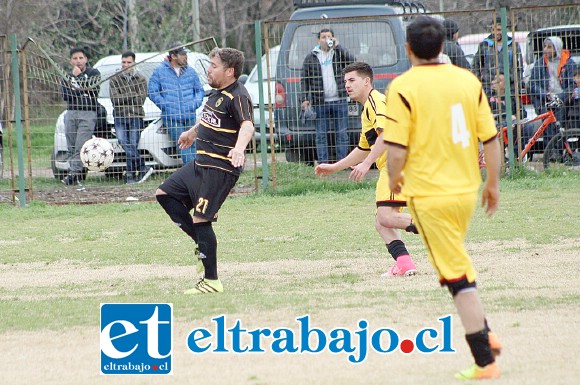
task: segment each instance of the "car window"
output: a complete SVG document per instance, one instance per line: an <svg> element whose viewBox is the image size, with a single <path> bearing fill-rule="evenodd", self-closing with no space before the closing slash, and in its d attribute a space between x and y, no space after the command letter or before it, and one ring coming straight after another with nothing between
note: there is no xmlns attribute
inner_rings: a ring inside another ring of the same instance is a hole
<svg viewBox="0 0 580 385"><path fill-rule="evenodd" d="M273 79L276 75L276 65L278 54L278 50L274 51L270 49L270 56L269 60L270 68L270 79ZM266 70L267 66L266 55L263 55L261 60L262 74L263 78L266 79L268 78L268 74ZM251 74L247 81L253 83L258 83L258 73L256 65L252 70Z"/></svg>
<svg viewBox="0 0 580 385"><path fill-rule="evenodd" d="M107 65L103 65L96 67L101 74L101 79L107 79L111 77L116 73L121 70L121 64L109 64ZM151 75L153 71L160 63L154 62L145 62L139 64L136 69L148 79ZM109 80L105 80L100 87L99 98L109 98L110 96Z"/></svg>
<svg viewBox="0 0 580 385"><path fill-rule="evenodd" d="M193 68L194 68L200 79L202 85L206 85L208 83L207 76L207 69L209 66L209 59L205 56L193 53L188 58L188 64ZM137 64L136 70L142 74L148 81L154 69L158 67L160 63L159 61L144 61ZM111 77L116 73L122 69L120 63L118 64L110 64L95 66L100 72L102 79L107 79ZM109 80L105 80L100 87L99 98L110 98Z"/></svg>
<svg viewBox="0 0 580 385"><path fill-rule="evenodd" d="M367 63L373 67L395 65L398 60L394 37L389 23L384 21L370 21L366 22L357 22L357 28L354 29L352 23L343 22L331 23L330 28L334 31L334 35L341 45L344 47L359 60ZM317 43L317 35L321 28L320 23L311 23L298 26L296 30L289 51L289 67L296 69L300 69L307 54L314 48Z"/></svg>

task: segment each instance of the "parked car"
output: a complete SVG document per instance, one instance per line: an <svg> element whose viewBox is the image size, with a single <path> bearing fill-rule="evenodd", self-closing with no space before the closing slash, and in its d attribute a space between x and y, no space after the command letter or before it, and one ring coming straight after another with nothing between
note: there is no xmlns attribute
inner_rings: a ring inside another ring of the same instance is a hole
<svg viewBox="0 0 580 385"><path fill-rule="evenodd" d="M182 165L181 157L177 155L176 144L169 137L162 123L160 111L148 97L144 104L145 115L144 122L145 127L141 134L138 147L141 156L145 161L146 166L158 169L177 168ZM114 127L113 108L109 92L109 80L105 80L100 87L98 101L104 108L103 115L95 131L97 135L107 138L114 148L114 160L111 166L105 171L106 175L120 177L126 168L126 159L125 152L117 140ZM55 178L61 180L68 172L67 147L64 122L66 110L57 119L54 138L54 145L51 157L51 167ZM165 58L167 53L136 53L136 70L141 72L148 80L154 70ZM196 70L207 93L210 89L207 79L207 70L209 63L209 57L203 53L192 52L188 54L188 64ZM121 55L111 55L99 60L93 67L100 71L102 79L108 79L121 69ZM197 112L201 113L201 106Z"/></svg>
<svg viewBox="0 0 580 385"><path fill-rule="evenodd" d="M339 42L355 56L357 60L364 61L371 65L374 71L374 87L383 92L394 77L408 69L410 65L405 52L405 30L407 23L412 20L413 14L424 13L426 8L419 2L405 2L369 0L364 4L343 2L339 5L333 5L322 1L294 0L297 9L292 15L282 35L276 71L276 121L281 143L288 161L310 163L316 160L315 139L315 122L307 119L303 125L300 121L301 103L301 92L300 77L302 65L306 56L313 48L316 42L316 37L321 28L331 28ZM352 100L348 108L349 121L347 130L351 148L357 145L360 134L360 106ZM335 136L330 134L329 143L331 147ZM356 21L353 17L362 17Z"/></svg>
<svg viewBox="0 0 580 385"><path fill-rule="evenodd" d="M264 82L260 82L258 74L258 64L255 65L250 73L245 80L244 85L250 95L254 108L254 125L256 129L256 140L258 144L261 140L260 129L260 115L259 94L260 86L262 87L263 93L265 123L268 144L270 141L269 127L271 122L270 113L270 107L274 111L275 107L276 85L275 81L276 71L276 67L280 46L278 45L268 50L268 53L263 55L261 59L262 77ZM279 139L275 138L275 141L279 143ZM268 59L266 55L269 55ZM274 125L276 124L274 119Z"/></svg>
<svg viewBox="0 0 580 385"><path fill-rule="evenodd" d="M549 27L538 29L529 33L526 40L527 52L527 57L528 63L533 64L536 60L542 56L544 40L551 36L556 36L561 38L563 43L563 48L570 51L572 59L574 60L576 64L580 64L580 24L574 25L562 25Z"/></svg>

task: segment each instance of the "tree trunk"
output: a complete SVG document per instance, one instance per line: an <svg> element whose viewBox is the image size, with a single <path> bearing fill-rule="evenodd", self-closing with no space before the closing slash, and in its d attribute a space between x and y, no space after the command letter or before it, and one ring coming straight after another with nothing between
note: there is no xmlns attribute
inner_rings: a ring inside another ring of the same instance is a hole
<svg viewBox="0 0 580 385"><path fill-rule="evenodd" d="M136 0L126 0L128 3L128 33L130 49L135 50L139 46L138 33L138 20L136 10L135 8L136 4Z"/></svg>

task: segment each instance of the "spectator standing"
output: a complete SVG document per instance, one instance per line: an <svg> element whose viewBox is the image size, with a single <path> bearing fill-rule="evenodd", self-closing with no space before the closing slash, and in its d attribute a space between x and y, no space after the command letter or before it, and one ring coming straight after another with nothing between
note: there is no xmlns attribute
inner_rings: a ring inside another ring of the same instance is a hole
<svg viewBox="0 0 580 385"><path fill-rule="evenodd" d="M467 60L463 51L458 43L458 35L459 28L458 24L454 21L449 19L445 19L443 23L446 31L446 38L443 49L442 53L447 55L451 61L451 63L455 65L469 70L471 68Z"/></svg>
<svg viewBox="0 0 580 385"><path fill-rule="evenodd" d="M326 163L330 160L328 144L328 134L330 122L334 121L336 136L336 159L339 160L347 156L348 150L348 111L347 96L341 71L349 64L355 61L355 57L339 44L331 29L322 29L318 34L318 45L306 56L301 70L302 110L305 110L309 105L313 106L316 114L316 146L318 163Z"/></svg>
<svg viewBox="0 0 580 385"><path fill-rule="evenodd" d="M143 121L144 115L143 105L147 96L147 79L135 69L135 53L131 52L126 52L121 55L122 59L121 64L122 68L122 72L113 77L110 82L110 93L113 106L113 111L115 126L117 137L125 152L127 168L126 179L127 184L131 184L137 182L137 173L139 173L139 182L142 182L150 176L153 170L152 168L146 168L144 161L140 156L138 149L138 145L141 131L144 125Z"/></svg>
<svg viewBox="0 0 580 385"><path fill-rule="evenodd" d="M501 18L497 17L491 28L492 33L479 44L472 66L472 70L480 80L487 95L491 95L491 82L499 72L503 72L504 66L504 60L503 49L508 49L508 65L510 73L510 88L515 91L515 79L513 75L514 61L517 66L517 77L520 83L522 81L523 61L521 50L518 45L511 37L507 36L507 41L503 41L501 22Z"/></svg>
<svg viewBox="0 0 580 385"><path fill-rule="evenodd" d="M188 65L188 49L184 48L182 44L176 43L169 52L166 60L157 67L149 80L148 95L151 100L161 111L163 123L167 129L170 137L176 144L180 135L196 123L196 110L203 103L204 91L200 80L194 69ZM184 165L195 159L196 152L195 144L186 149L177 148Z"/></svg>
<svg viewBox="0 0 580 385"><path fill-rule="evenodd" d="M528 86L530 95L537 113L540 114L546 112L546 103L556 97L565 102L573 92L574 88L574 71L576 67L568 50L564 50L562 40L558 37L552 36L544 39L543 54L534 64L530 77ZM566 127L566 107L562 105L554 110L556 118ZM555 125L551 124L544 133L544 146L556 133L556 129Z"/></svg>
<svg viewBox="0 0 580 385"><path fill-rule="evenodd" d="M67 111L64 118L66 138L67 142L69 167L67 176L61 181L66 185L72 185L77 184L82 186L84 178L84 167L80 159L80 151L84 143L92 137L97 122L98 98L100 87L99 83L101 78L98 70L88 66L88 58L86 52L83 48L75 47L70 50L70 63L73 67L71 72L67 74L61 82L61 93L64 100L67 104Z"/></svg>

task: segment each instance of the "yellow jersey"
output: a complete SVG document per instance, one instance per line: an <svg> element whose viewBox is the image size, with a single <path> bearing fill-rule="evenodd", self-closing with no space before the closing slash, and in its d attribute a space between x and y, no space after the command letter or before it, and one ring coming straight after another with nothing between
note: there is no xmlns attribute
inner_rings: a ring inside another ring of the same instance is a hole
<svg viewBox="0 0 580 385"><path fill-rule="evenodd" d="M386 99L385 95L375 89L372 89L363 107L363 110L361 116L361 135L359 141L358 148L364 151L370 151L376 142L380 137L386 125ZM379 170L386 165L386 151L375 162Z"/></svg>
<svg viewBox="0 0 580 385"><path fill-rule="evenodd" d="M478 141L485 142L496 137L497 131L487 98L480 82L471 72L453 65L437 64L415 66L393 80L389 87L387 95L387 121L383 137L385 141L405 146L407 150L407 159L403 170L404 178L403 194L408 197L462 194L477 191L482 180L478 163Z"/></svg>

